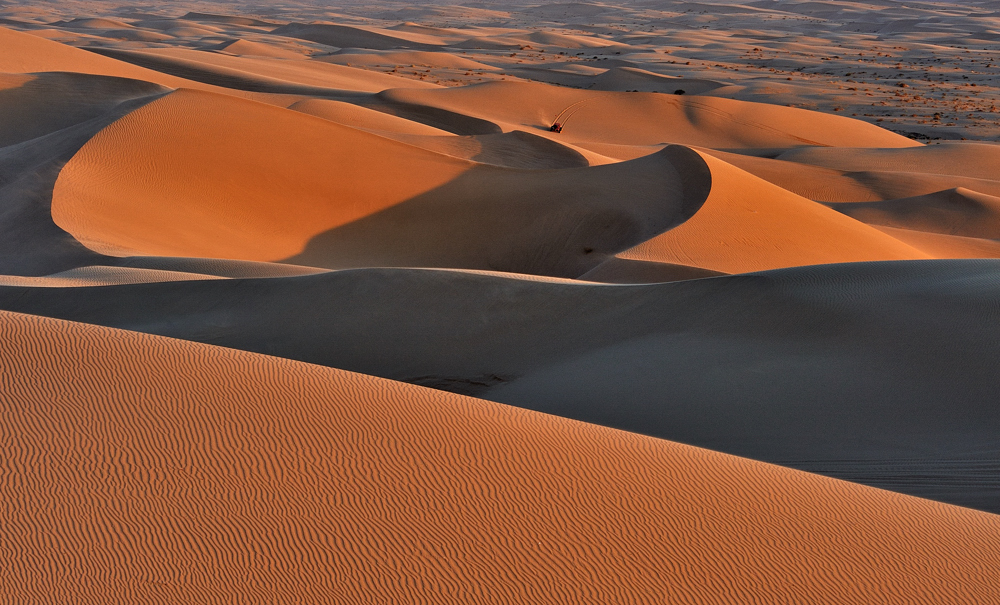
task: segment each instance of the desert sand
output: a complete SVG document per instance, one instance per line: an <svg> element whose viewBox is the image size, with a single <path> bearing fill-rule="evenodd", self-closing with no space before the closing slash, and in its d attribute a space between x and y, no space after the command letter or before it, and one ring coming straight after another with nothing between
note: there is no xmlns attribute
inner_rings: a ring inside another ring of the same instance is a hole
<svg viewBox="0 0 1000 605"><path fill-rule="evenodd" d="M2 408L0 600L26 603L131 602L986 603L1000 602L1000 377L1000 99L1000 4L809 1L504 3L112 3L96 0L45 3L0 2L0 404Z"/></svg>

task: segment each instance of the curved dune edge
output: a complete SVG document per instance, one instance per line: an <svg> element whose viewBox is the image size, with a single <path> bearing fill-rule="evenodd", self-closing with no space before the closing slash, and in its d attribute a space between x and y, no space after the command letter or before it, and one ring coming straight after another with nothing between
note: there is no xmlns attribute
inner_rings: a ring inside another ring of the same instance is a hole
<svg viewBox="0 0 1000 605"><path fill-rule="evenodd" d="M669 600L673 602L933 601L980 602L1000 599L1000 517L853 485L716 453L357 374L198 344L18 314L0 313L3 391L6 434L2 474L0 545L10 556L0 594L7 600L134 602L332 602L381 600L477 603Z"/></svg>
<svg viewBox="0 0 1000 605"><path fill-rule="evenodd" d="M268 105L182 88L134 112L100 132L73 157L60 174L53 193L52 212L54 221L90 248L103 253L224 258L258 261L275 261L299 253L311 237L444 184L470 167L469 163L431 153L324 120Z"/></svg>
<svg viewBox="0 0 1000 605"><path fill-rule="evenodd" d="M634 161L590 168L578 152L531 134L512 133L476 138L444 137L438 146L460 140L459 151L485 162L520 164L522 169L475 163L297 112L211 93L180 89L133 112L98 133L63 167L52 193L52 216L55 223L90 249L108 255L173 256L285 262L327 268L375 266L430 266L528 273L575 278L608 258L676 225L692 215L708 195L711 176L700 155L675 145ZM524 170L531 163L565 168L560 170Z"/></svg>
<svg viewBox="0 0 1000 605"><path fill-rule="evenodd" d="M805 265L882 260L903 260L926 259L931 256L874 228L763 180L706 153L698 152L708 165L712 175L712 189L706 201L695 215L684 223L615 256L624 259L686 265L726 273L740 273Z"/></svg>
<svg viewBox="0 0 1000 605"><path fill-rule="evenodd" d="M1000 355L1000 323L993 318L1000 291L1000 260L930 261L828 265L660 284L615 285L482 272L418 269L359 269L276 279L231 279L67 289L0 287L0 308L251 351L413 383L820 473L837 463L833 476L885 489L1000 513L1000 459L994 446L1000 427L995 361Z"/></svg>

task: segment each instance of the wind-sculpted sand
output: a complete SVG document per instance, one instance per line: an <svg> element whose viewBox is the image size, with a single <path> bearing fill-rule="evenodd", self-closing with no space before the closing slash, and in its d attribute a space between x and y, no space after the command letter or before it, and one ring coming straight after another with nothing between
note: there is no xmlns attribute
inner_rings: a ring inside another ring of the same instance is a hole
<svg viewBox="0 0 1000 605"><path fill-rule="evenodd" d="M878 602L997 603L1000 501L1000 380L1000 289L999 5L786 0L742 2L406 3L110 3L94 0L42 4L13 0L0 5L0 340L1 467L0 600L15 602Z"/></svg>
<svg viewBox="0 0 1000 605"><path fill-rule="evenodd" d="M987 602L1000 597L1000 518L663 441L373 377L227 349L31 316L2 313L0 319L5 457L0 465L0 537L6 568L0 596L10 602L201 603L224 602L414 602L497 603L521 601L561 603L596 602L800 602L804 600Z"/></svg>

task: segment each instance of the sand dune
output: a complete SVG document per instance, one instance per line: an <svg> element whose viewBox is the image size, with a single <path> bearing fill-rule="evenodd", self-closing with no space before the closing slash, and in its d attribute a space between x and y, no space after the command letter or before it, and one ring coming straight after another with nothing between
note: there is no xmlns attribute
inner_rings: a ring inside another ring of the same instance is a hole
<svg viewBox="0 0 1000 605"><path fill-rule="evenodd" d="M564 168L574 168L590 166L595 155L569 145L564 145L551 139L523 131L515 130L508 133L465 136L432 136L417 134L386 134L396 140L439 153L470 160L480 163L513 168L542 170Z"/></svg>
<svg viewBox="0 0 1000 605"><path fill-rule="evenodd" d="M132 329L280 356L462 392L520 406L824 473L835 462L837 477L996 512L1000 485L982 473L1000 463L994 445L1000 419L992 402L999 396L993 370L999 341L992 303L1000 280L996 261L928 261L834 265L642 286L541 282L445 271L372 269L253 281L229 280L75 289L0 288L0 308ZM482 347L462 346L469 338Z"/></svg>
<svg viewBox="0 0 1000 605"><path fill-rule="evenodd" d="M452 133L390 114L343 101L328 99L308 98L292 104L288 108L354 128L383 133L436 136L448 136Z"/></svg>
<svg viewBox="0 0 1000 605"><path fill-rule="evenodd" d="M293 263L335 268L358 266L441 266L512 271L574 277L596 266L601 260L664 231L694 213L709 191L709 175L698 155L679 146L634 162L570 171L529 173L481 166L293 112L219 95L181 90L144 107L96 135L62 171L54 190L52 214L56 223L94 251L117 255L197 256L264 261L288 259ZM633 200L621 207L617 191L627 183L633 188ZM329 179L331 166L341 171L343 178ZM391 175L384 172L389 157L396 166ZM535 202L540 195L549 201L541 207Z"/></svg>
<svg viewBox="0 0 1000 605"><path fill-rule="evenodd" d="M44 72L73 72L83 74L103 75L137 80L172 88L189 87L263 101L272 101L269 95L244 90L212 85L175 76L71 47L50 40L0 27L0 46L6 50L0 57L0 73L21 74Z"/></svg>
<svg viewBox="0 0 1000 605"><path fill-rule="evenodd" d="M300 113L219 95L181 89L134 113L95 136L62 172L54 193L53 216L57 223L93 249L170 256L198 256L252 260L278 260L300 252L310 237L442 185L468 169L470 165ZM390 154L398 166L407 168L406 178L383 179L384 161ZM349 179L329 179L330 170L341 170Z"/></svg>
<svg viewBox="0 0 1000 605"><path fill-rule="evenodd" d="M627 67L616 67L608 70L595 78L591 87L596 90L646 92L660 92L672 94L698 94L724 86L726 84L709 80L703 80L687 78L673 78L640 69Z"/></svg>
<svg viewBox="0 0 1000 605"><path fill-rule="evenodd" d="M134 268L99 266L77 268L41 277L0 276L0 285L11 286L46 287L82 287L115 285L141 283L153 283L213 279L213 277L202 274L171 271L162 271Z"/></svg>
<svg viewBox="0 0 1000 605"><path fill-rule="evenodd" d="M241 56L256 56L289 59L303 59L303 53L294 51L271 45L255 42L243 39L234 39L222 43L211 49L214 50L223 51L230 54Z"/></svg>
<svg viewBox="0 0 1000 605"><path fill-rule="evenodd" d="M973 258L1000 258L1000 244L997 240L935 233L923 231L883 226L875 226L878 230L925 253L933 258L948 259Z"/></svg>
<svg viewBox="0 0 1000 605"><path fill-rule="evenodd" d="M35 139L98 117L111 111L128 101L165 94L169 89L149 82L116 77L88 75L70 72L52 72L36 74L0 74L0 110L4 117L0 125L0 148Z"/></svg>
<svg viewBox="0 0 1000 605"><path fill-rule="evenodd" d="M858 121L831 115L821 115L797 109L716 98L668 95L583 91L535 83L499 83L426 91L404 89L388 91L381 96L387 101L429 106L485 119L506 127L547 131L554 122L566 123L561 137L579 144L653 145L670 143L720 148L780 148L821 145L869 145L873 147L908 147L916 144L906 138Z"/></svg>
<svg viewBox="0 0 1000 605"><path fill-rule="evenodd" d="M695 266L726 273L734 273L824 263L930 258L926 254L858 221L850 220L820 205L766 182L706 154L704 158L712 174L713 187L706 202L689 221L616 256L624 259L673 263Z"/></svg>
<svg viewBox="0 0 1000 605"><path fill-rule="evenodd" d="M144 80L168 86L176 84L177 80L134 66L27 34L0 27L0 45L5 51L0 57L0 72L9 73L30 73L52 71L105 75Z"/></svg>
<svg viewBox="0 0 1000 605"><path fill-rule="evenodd" d="M321 23L311 24L294 23L274 29L272 33L311 41L338 48L364 48L380 50L403 48L415 50L431 50L443 45L443 41L433 36L398 31L382 30Z"/></svg>
<svg viewBox="0 0 1000 605"><path fill-rule="evenodd" d="M738 3L601 1L514 5L194 2L116 5L90 0L5 0L0 5L0 428L8 455L0 457L0 602L139 602L997 603L1000 482L997 298L1000 282L999 3L963 4L774 0Z"/></svg>
<svg viewBox="0 0 1000 605"><path fill-rule="evenodd" d="M242 57L183 49L172 49L152 51L140 51L109 49L94 49L107 56L184 79L217 87L262 93L305 95L329 95L344 91L376 92L410 83L392 75L376 74L325 63L297 61L289 65L288 61L266 57ZM423 87L437 88L434 84L424 83ZM414 84L418 89L422 84Z"/></svg>
<svg viewBox="0 0 1000 605"><path fill-rule="evenodd" d="M1000 178L1000 146L979 144L953 144L918 147L911 149L852 149L848 148L826 149L817 148L792 150L780 155L779 159L848 171L892 171L950 175L993 180Z"/></svg>
<svg viewBox="0 0 1000 605"><path fill-rule="evenodd" d="M420 66L459 69L466 70L478 70L497 71L499 68L444 52L397 51L371 52L345 51L316 57L316 61L356 66Z"/></svg>
<svg viewBox="0 0 1000 605"><path fill-rule="evenodd" d="M92 136L110 123L133 110L160 97L165 91L157 85L120 78L66 73L41 74L3 77L7 87L0 92L0 101L6 118L0 130L3 145L0 149L0 203L3 209L3 220L0 224L0 272L15 275L43 275L90 264L100 264L100 256L85 248L71 236L56 226L51 215L52 190L63 166Z"/></svg>
<svg viewBox="0 0 1000 605"><path fill-rule="evenodd" d="M462 602L640 600L667 595L679 603L763 598L780 601L845 598L898 603L898 599L985 600L999 597L995 583L1000 522L993 516L871 489L665 442L378 379L240 352L89 326L6 313L0 316L4 392L17 393L19 404L3 400L8 455L0 479L6 519L0 541L11 557L0 595L18 601L187 602L219 601L332 602L367 600Z"/></svg>
<svg viewBox="0 0 1000 605"><path fill-rule="evenodd" d="M960 187L917 197L867 203L833 204L831 208L869 224L943 234L1000 240L1000 198L979 193Z"/></svg>

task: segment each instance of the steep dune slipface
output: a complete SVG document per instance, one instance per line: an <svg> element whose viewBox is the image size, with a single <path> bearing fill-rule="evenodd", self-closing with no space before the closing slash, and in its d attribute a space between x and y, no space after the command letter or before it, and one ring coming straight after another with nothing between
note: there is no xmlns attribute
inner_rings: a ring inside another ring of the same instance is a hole
<svg viewBox="0 0 1000 605"><path fill-rule="evenodd" d="M784 148L817 145L845 145L893 148L920 145L909 139L860 121L793 108L707 97L693 97L657 94L586 91L537 83L494 82L485 84L427 91L402 89L386 91L379 96L386 102L428 106L477 117L503 125L505 129L524 128L546 131L555 121L565 124L560 137L576 143L631 145L660 145L669 143L719 148Z"/></svg>
<svg viewBox="0 0 1000 605"><path fill-rule="evenodd" d="M151 83L116 77L59 72L0 76L0 151L0 274L17 275L42 275L100 262L100 256L82 246L72 237L54 224L51 214L52 191L60 171L68 160L96 133L116 119L164 94L166 89Z"/></svg>
<svg viewBox="0 0 1000 605"><path fill-rule="evenodd" d="M388 601L577 603L582 601L716 603L739 601L989 602L1000 598L1000 521L997 517L617 431L341 371L202 345L4 312L0 317L0 384L17 398L2 398L5 455L0 463L0 546L9 556L0 598L16 602L193 603L220 602L318 603Z"/></svg>
<svg viewBox="0 0 1000 605"><path fill-rule="evenodd" d="M824 206L780 188L707 154L701 153L712 173L712 190L704 204L693 217L681 225L618 255L622 259L689 265L726 273L735 273L823 263L931 258L927 254L858 221L846 217Z"/></svg>
<svg viewBox="0 0 1000 605"><path fill-rule="evenodd" d="M169 89L149 82L115 77L82 74L71 72L50 72L37 74L0 74L0 147L16 144L67 128L110 112L126 101L167 93Z"/></svg>
<svg viewBox="0 0 1000 605"><path fill-rule="evenodd" d="M298 113L218 95L182 89L131 114L95 136L63 170L56 185L52 212L55 222L90 248L104 253L223 258L266 261L289 259L293 263L334 268L365 266L437 266L510 271L576 277L611 256L670 228L693 214L708 194L711 176L699 155L676 146L632 162L589 168L526 171L478 165ZM582 155L541 140L559 156L583 163Z"/></svg>

